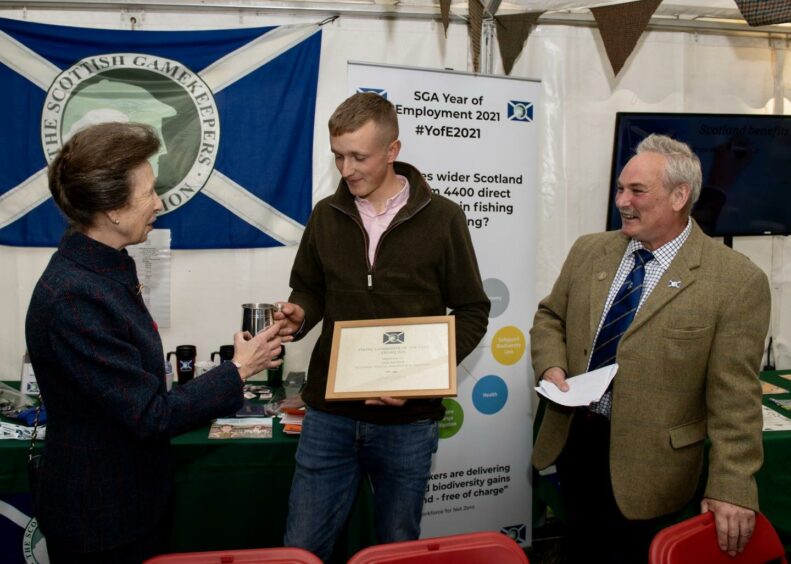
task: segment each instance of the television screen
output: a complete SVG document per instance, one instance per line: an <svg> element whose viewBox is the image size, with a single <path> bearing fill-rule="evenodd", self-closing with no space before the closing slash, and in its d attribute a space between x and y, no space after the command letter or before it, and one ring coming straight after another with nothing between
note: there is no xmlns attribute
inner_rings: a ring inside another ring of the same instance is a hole
<svg viewBox="0 0 791 564"><path fill-rule="evenodd" d="M700 197L693 210L693 217L708 235L727 237L749 235L791 234L791 116L773 115L695 114L671 113L632 113L618 112L616 120L607 226L609 230L621 228L621 221L615 205L615 194L618 176L641 140L652 133L664 134L687 143L702 161L703 183Z"/></svg>

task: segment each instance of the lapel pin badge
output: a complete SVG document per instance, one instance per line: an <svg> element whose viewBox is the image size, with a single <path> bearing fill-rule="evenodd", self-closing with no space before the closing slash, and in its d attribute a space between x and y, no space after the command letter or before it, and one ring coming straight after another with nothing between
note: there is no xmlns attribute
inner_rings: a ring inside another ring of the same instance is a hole
<svg viewBox="0 0 791 564"><path fill-rule="evenodd" d="M668 287L671 288L680 289L682 284L681 280L670 280L668 283Z"/></svg>

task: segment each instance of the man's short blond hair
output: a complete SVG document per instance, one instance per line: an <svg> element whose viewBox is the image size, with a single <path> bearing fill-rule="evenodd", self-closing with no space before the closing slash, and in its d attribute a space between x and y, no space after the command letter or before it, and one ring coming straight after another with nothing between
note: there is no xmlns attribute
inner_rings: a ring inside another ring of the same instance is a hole
<svg viewBox="0 0 791 564"><path fill-rule="evenodd" d="M328 124L330 135L334 137L357 130L370 120L374 121L387 144L398 139L399 133L397 114L393 104L378 94L369 93L356 93L340 104L330 118Z"/></svg>

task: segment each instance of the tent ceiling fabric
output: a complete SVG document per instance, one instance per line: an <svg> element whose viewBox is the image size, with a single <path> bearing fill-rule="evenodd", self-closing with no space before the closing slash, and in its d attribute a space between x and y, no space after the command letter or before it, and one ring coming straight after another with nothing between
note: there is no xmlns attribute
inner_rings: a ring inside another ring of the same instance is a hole
<svg viewBox="0 0 791 564"><path fill-rule="evenodd" d="M660 11L664 11L669 14L686 15L704 17L733 17L742 19L734 0L669 0L663 2ZM503 2L502 6L511 5L519 8L524 11L532 11L553 12L569 10L586 10L593 7L601 7L630 2L634 0L611 0L597 1L563 0L559 1L551 0L511 0L507 2Z"/></svg>
<svg viewBox="0 0 791 564"><path fill-rule="evenodd" d="M734 0L663 0L654 15L683 18L691 20L700 18L711 19L721 19L744 20ZM626 3L634 0L606 0L602 1L588 0L505 0L499 5L498 13L532 12L544 12L548 15L565 12L588 13L591 8L602 7ZM402 6L407 4L430 5L434 3L430 0L404 0L398 3ZM452 11L459 13L467 7L465 3L459 0L452 2Z"/></svg>
<svg viewBox="0 0 791 564"><path fill-rule="evenodd" d="M513 19L509 26L497 21L497 37L504 69L508 75L525 44L532 25L573 18L585 25L591 23L599 29L614 75L618 74L654 15L666 24L697 29L713 24L724 27L746 27L740 8L746 5L751 26L757 22L782 23L789 2L778 0L740 0L740 6L733 0L488 0L255 0L167 0L156 2L149 0L26 0L26 5L65 9L69 7L113 7L149 10L183 8L295 11L343 14L366 14L371 16L441 18L446 38L451 14L467 22L474 72L480 72L482 20L494 16L500 18L519 15L520 26ZM763 6L772 6L772 13L767 15ZM12 3L8 0L0 0L0 6ZM791 31L783 30L787 38Z"/></svg>
<svg viewBox="0 0 791 564"><path fill-rule="evenodd" d="M154 9L179 6L197 8L286 9L290 8L321 10L350 10L372 8L382 11L396 9L396 13L404 14L415 13L423 14L427 11L435 11L439 15L439 0L260 0L123 0L23 0L0 0L0 5L51 6L66 8L73 6L84 7L88 6L105 7L116 5L127 9L144 8ZM708 18L743 19L734 0L664 0L655 14L692 18ZM553 13L575 11L586 13L590 7L597 7L623 3L627 0L503 0L496 13L541 12ZM451 11L457 15L467 16L468 0L452 0Z"/></svg>
<svg viewBox="0 0 791 564"><path fill-rule="evenodd" d="M601 35L614 75L618 74L654 15L667 24L697 29L710 24L725 27L745 27L740 8L745 9L751 25L783 23L790 10L788 6L791 2L782 0L739 0L739 5L733 0L451 0L216 0L167 0L156 2L149 0L26 0L26 5L64 9L70 7L113 7L150 10L182 8L295 11L343 14L366 14L371 16L436 18L440 16L446 38L451 14L467 23L474 72L480 72L482 21L493 16L500 18L519 15L520 26L513 20L506 26L503 20L497 22L497 38L505 71L507 75L521 52L533 25L571 17L576 18L584 25L593 20ZM12 3L8 0L0 0L0 6ZM788 37L791 33L790 29L782 31Z"/></svg>

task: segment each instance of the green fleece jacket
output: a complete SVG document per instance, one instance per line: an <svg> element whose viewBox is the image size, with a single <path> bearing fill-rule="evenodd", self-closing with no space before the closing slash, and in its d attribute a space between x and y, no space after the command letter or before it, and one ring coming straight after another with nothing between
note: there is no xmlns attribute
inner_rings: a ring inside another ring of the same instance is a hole
<svg viewBox="0 0 791 564"><path fill-rule="evenodd" d="M405 163L395 162L395 172L409 179L410 193L408 202L396 215L379 242L373 266L369 266L367 233L345 181L341 181L335 194L322 200L315 206L301 241L290 278L292 291L289 301L300 305L305 311L306 318L303 335L323 319L322 332L312 353L303 399L312 408L364 421L382 424L407 423L423 419L441 419L445 413L440 399L412 399L401 407L366 406L363 401L326 401L324 397L335 321L443 315L455 315L457 363L462 361L477 345L486 332L490 303L484 291L465 216L458 205L443 197L433 193L417 169Z"/></svg>

